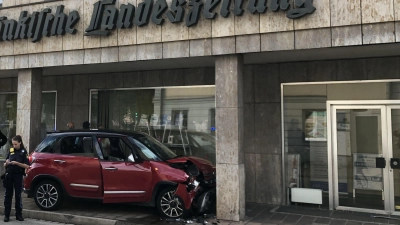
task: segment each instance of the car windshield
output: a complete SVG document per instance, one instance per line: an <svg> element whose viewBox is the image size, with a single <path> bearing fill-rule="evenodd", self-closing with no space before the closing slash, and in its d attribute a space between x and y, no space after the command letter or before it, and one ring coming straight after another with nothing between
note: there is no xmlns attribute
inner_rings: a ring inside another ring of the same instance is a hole
<svg viewBox="0 0 400 225"><path fill-rule="evenodd" d="M163 160L167 160L178 157L178 156L167 147L159 142L155 139L149 136L145 135L137 135L139 136L130 137L130 140L137 146L138 146L144 155L151 160L159 161L158 157L159 158Z"/></svg>

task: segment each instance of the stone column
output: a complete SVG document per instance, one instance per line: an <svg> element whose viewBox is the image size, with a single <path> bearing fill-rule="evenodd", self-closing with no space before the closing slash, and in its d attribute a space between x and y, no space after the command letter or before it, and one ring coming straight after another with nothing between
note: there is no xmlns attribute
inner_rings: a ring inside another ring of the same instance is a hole
<svg viewBox="0 0 400 225"><path fill-rule="evenodd" d="M219 57L216 60L216 139L217 137L216 152L217 184L217 217L220 219L238 221L245 218L245 178L244 161L243 138L243 55L228 55Z"/></svg>
<svg viewBox="0 0 400 225"><path fill-rule="evenodd" d="M32 152L39 143L40 141L41 118L42 96L42 84L41 86L42 70L40 69L28 69L26 70L20 70L18 74L18 84L17 107L17 127L16 134L21 135L25 146L29 152Z"/></svg>

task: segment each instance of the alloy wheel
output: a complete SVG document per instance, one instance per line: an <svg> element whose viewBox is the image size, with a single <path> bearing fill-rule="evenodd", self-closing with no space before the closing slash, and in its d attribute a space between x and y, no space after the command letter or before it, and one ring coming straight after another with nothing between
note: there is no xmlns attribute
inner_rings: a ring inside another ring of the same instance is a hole
<svg viewBox="0 0 400 225"><path fill-rule="evenodd" d="M38 189L36 193L36 197L39 204L44 208L50 208L54 206L57 202L59 199L59 194L56 187L55 188L52 184L46 183L47 184L42 184Z"/></svg>
<svg viewBox="0 0 400 225"><path fill-rule="evenodd" d="M173 217L173 218L182 216L184 211L182 207L182 203L175 195L175 191L168 191L170 192L166 192L161 198L161 202L160 203L161 209L165 215L169 217Z"/></svg>

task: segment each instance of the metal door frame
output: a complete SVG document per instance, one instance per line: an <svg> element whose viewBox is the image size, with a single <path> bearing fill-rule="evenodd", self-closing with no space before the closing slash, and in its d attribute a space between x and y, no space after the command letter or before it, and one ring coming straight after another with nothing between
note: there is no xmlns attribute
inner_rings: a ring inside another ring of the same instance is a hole
<svg viewBox="0 0 400 225"><path fill-rule="evenodd" d="M328 157L328 171L333 171L328 174L329 184L329 206L330 210L338 209L339 210L346 210L381 214L400 215L400 212L395 212L394 195L394 179L393 174L388 163L393 155L392 149L392 136L390 135L392 131L391 124L391 109L400 109L400 101L396 100L385 100L381 101L375 100L370 101L327 101L327 113ZM383 157L386 159L387 165L383 172L384 183L383 184L385 202L384 203L384 210L380 210L359 208L339 206L338 175L337 143L336 128L336 109L381 109L382 149Z"/></svg>

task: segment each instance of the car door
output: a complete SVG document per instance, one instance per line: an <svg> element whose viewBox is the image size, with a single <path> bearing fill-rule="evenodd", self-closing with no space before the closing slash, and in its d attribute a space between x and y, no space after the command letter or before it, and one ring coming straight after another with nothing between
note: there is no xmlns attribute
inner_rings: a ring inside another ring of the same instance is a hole
<svg viewBox="0 0 400 225"><path fill-rule="evenodd" d="M152 193L150 192L151 188L152 176L151 167L149 161L139 162L135 162L134 151L125 137L121 136L113 136L108 135L104 136L97 136L97 141L96 145L101 151L103 155L103 159L100 160L102 171L104 195L104 203L131 202L146 202L150 200Z"/></svg>
<svg viewBox="0 0 400 225"><path fill-rule="evenodd" d="M62 182L66 190L70 196L89 198L102 198L102 185L101 168L98 157L94 150L94 140L92 136L88 135L69 135L60 138L59 143L57 148L55 148L52 163L52 169L56 171L56 175Z"/></svg>

